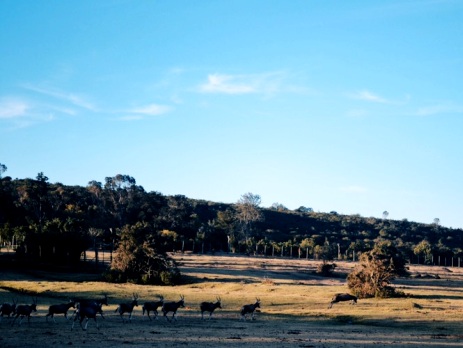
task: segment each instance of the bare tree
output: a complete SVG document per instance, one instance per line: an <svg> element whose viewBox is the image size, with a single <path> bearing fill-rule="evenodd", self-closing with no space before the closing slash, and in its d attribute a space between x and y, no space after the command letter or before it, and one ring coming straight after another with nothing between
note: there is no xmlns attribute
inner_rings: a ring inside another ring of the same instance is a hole
<svg viewBox="0 0 463 348"><path fill-rule="evenodd" d="M246 240L249 238L252 231L253 223L262 220L263 216L262 212L260 210L259 206L261 203L261 196L250 193L245 193L247 194L242 195L240 199L236 205L237 218L240 224L243 233Z"/></svg>

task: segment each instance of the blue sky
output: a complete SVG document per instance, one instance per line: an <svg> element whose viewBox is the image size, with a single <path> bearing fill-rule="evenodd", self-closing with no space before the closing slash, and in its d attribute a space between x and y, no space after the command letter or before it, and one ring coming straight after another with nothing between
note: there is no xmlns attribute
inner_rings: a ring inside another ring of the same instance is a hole
<svg viewBox="0 0 463 348"><path fill-rule="evenodd" d="M432 223L436 217L444 227L463 228L463 68L463 1L454 0L328 1L216 0L110 1L4 0L0 1L0 162L9 167L5 174L15 178L34 178L41 171L53 182L85 186L91 179L103 182L105 177L127 173L147 190L233 204L246 192L261 195L263 208L279 202L292 210L304 205L317 211L378 217L386 210L392 219Z"/></svg>

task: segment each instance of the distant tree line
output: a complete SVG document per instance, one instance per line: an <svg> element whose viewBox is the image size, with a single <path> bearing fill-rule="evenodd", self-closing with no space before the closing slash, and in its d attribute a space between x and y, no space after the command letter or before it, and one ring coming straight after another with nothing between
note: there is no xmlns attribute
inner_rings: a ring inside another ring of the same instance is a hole
<svg viewBox="0 0 463 348"><path fill-rule="evenodd" d="M147 192L128 174L105 178L104 182L90 181L86 187L51 183L44 173L39 173L36 178L16 179L3 175L7 168L0 163L0 246L16 245L16 258L18 263L27 265L50 264L79 267L82 254L90 248L112 248L115 252L109 277L116 281L131 281L145 283L176 283L180 277L174 262L168 258L167 251L188 251L210 253L221 251L225 252L326 260L359 260L362 254L373 250L378 241L388 241L408 262L457 266L463 254L463 230L443 227L438 219L429 224L387 219L386 212L379 218L316 212L305 206L291 211L278 202L267 208L260 207L260 195L244 193L235 203L230 204L191 199L182 195L166 196L158 192Z"/></svg>

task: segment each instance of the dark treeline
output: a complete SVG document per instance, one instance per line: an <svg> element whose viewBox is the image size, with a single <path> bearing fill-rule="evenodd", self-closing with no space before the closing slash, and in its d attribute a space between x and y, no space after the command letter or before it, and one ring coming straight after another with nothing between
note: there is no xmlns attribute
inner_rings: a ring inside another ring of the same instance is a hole
<svg viewBox="0 0 463 348"><path fill-rule="evenodd" d="M0 246L15 244L17 259L27 263L45 263L67 265L78 265L84 251L95 246L121 252L129 259L132 252L146 255L178 251L211 252L218 251L330 260L335 259L357 260L362 252L371 250L378 240L389 240L397 247L409 262L459 266L459 258L463 256L462 244L463 230L440 226L438 219L429 224L386 219L387 214L382 218L362 217L358 215L341 215L334 212L322 214L304 206L292 211L278 203L268 208L260 208L260 197L251 193L245 194L234 204L229 204L190 199L182 195L166 196L158 192L147 192L129 175L119 175L105 178L105 182L92 181L85 187L51 183L43 173L39 173L35 179L13 179L7 176L0 179ZM129 261L119 258L115 263L125 266ZM145 245L141 250L137 245Z"/></svg>

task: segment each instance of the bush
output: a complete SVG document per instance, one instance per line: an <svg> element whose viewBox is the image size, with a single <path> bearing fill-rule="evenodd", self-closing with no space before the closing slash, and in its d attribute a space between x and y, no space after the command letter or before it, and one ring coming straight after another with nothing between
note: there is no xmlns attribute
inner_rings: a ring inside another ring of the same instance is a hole
<svg viewBox="0 0 463 348"><path fill-rule="evenodd" d="M372 250L361 255L359 265L355 267L353 271L349 274L347 279L349 288L353 291L356 296L360 298L367 298L372 297L383 298L401 296L394 288L390 286L390 282L397 276L407 274L404 261L394 247L390 241L380 241Z"/></svg>
<svg viewBox="0 0 463 348"><path fill-rule="evenodd" d="M162 285L172 285L177 284L180 280L180 273L175 262L162 250L158 250L157 246L162 245L162 236L158 235L147 223L137 223L136 225L130 226L126 226L122 229L121 240L111 266L111 270L107 273L106 278L108 281L121 282L128 282L141 284Z"/></svg>
<svg viewBox="0 0 463 348"><path fill-rule="evenodd" d="M334 263L327 263L326 261L322 261L324 262L322 263L317 266L317 270L316 273L323 276L327 277L332 275L336 267L336 264Z"/></svg>

